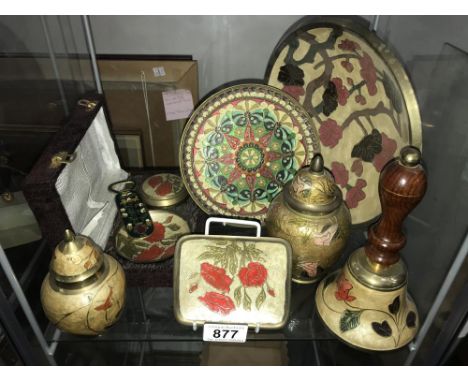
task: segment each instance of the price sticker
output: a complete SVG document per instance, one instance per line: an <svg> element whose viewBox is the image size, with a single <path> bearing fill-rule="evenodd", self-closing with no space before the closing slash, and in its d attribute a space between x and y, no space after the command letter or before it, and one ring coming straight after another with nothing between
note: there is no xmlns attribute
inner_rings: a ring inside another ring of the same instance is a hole
<svg viewBox="0 0 468 382"><path fill-rule="evenodd" d="M203 340L210 342L231 342L242 343L246 342L247 335L248 329L248 325L219 324L205 324L203 331Z"/></svg>

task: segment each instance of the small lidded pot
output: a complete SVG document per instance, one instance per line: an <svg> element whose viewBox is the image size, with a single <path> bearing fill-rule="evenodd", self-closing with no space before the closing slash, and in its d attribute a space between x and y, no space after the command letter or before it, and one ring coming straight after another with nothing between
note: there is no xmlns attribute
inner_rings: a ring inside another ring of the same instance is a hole
<svg viewBox="0 0 468 382"><path fill-rule="evenodd" d="M343 200L341 192L335 183L332 175L324 166L323 159L320 154L316 154L312 160L310 167L299 170L291 182L285 185L284 189L272 202L269 208L265 222L267 231L270 236L286 239L291 244L293 251L293 261L292 278L294 282L306 284L315 282L322 278L339 258L349 236L351 221L350 213Z"/></svg>
<svg viewBox="0 0 468 382"><path fill-rule="evenodd" d="M64 240L56 246L50 265L49 272L42 283L41 292L41 302L45 313L49 320L60 329L73 334L88 335L95 335L100 334L108 327L117 321L123 308L125 300L125 276L122 267L115 259L101 251L99 247L88 238L81 235L75 235L72 231L67 229Z"/></svg>
<svg viewBox="0 0 468 382"><path fill-rule="evenodd" d="M158 173L160 174L153 175L147 178L141 185L140 194L144 202L151 207L167 207L175 205L183 201L188 195L183 183L181 177L175 174L165 173Z"/></svg>

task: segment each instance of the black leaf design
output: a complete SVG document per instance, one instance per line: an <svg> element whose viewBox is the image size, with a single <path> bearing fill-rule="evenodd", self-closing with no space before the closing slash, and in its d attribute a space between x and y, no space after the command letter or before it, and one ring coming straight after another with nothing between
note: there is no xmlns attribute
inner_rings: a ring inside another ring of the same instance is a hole
<svg viewBox="0 0 468 382"><path fill-rule="evenodd" d="M337 108L338 104L338 95L337 90L335 84L331 81L329 81L327 86L322 96L323 104L323 114L327 116L328 116Z"/></svg>
<svg viewBox="0 0 468 382"><path fill-rule="evenodd" d="M292 64L287 64L280 67L280 70L278 74L278 81L285 85L294 86L304 86L304 73L302 69L296 65Z"/></svg>
<svg viewBox="0 0 468 382"><path fill-rule="evenodd" d="M382 81L384 89L384 90L392 105L395 110L399 113L401 113L403 108L401 98L399 94L396 89L394 84L386 72L383 72L383 76Z"/></svg>
<svg viewBox="0 0 468 382"><path fill-rule="evenodd" d="M388 307L390 313L395 314L393 315L397 314L400 308L400 298L398 295Z"/></svg>
<svg viewBox="0 0 468 382"><path fill-rule="evenodd" d="M384 321L380 323L376 322L372 322L372 324L371 324L374 331L379 335L383 337L388 337L392 335L392 330L390 326L386 320L384 320Z"/></svg>
<svg viewBox="0 0 468 382"><path fill-rule="evenodd" d="M406 325L410 328L412 328L416 326L416 315L414 311L410 311L407 316L406 319Z"/></svg>
<svg viewBox="0 0 468 382"><path fill-rule="evenodd" d="M363 138L360 142L353 147L351 155L354 158L359 158L367 162L372 162L375 155L379 154L382 150L382 139L381 135L379 131L374 128L371 133Z"/></svg>
<svg viewBox="0 0 468 382"><path fill-rule="evenodd" d="M357 311L345 310L343 314L340 319L340 330L343 332L356 328L360 323L360 316L362 312L363 311Z"/></svg>

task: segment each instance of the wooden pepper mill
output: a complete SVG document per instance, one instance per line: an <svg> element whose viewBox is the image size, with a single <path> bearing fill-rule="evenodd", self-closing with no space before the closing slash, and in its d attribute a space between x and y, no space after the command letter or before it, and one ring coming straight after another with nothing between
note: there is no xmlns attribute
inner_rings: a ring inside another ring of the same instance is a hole
<svg viewBox="0 0 468 382"><path fill-rule="evenodd" d="M399 348L410 342L416 334L419 327L419 319L415 304L407 292L407 267L400 257L399 252L405 245L406 239L402 231L403 221L422 199L427 187L426 173L421 163L421 152L416 148L408 146L401 150L400 156L387 164L380 175L379 194L382 207L382 214L380 219L368 229L368 242L352 254L343 268L325 278L318 287L316 294L316 301L318 313L330 330L346 342L357 347L372 350L391 350Z"/></svg>

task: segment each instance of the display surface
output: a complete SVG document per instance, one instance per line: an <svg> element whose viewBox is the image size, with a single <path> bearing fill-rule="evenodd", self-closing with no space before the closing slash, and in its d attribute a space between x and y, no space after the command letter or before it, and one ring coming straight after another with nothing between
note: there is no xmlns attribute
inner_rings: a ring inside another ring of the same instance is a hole
<svg viewBox="0 0 468 382"><path fill-rule="evenodd" d="M291 245L293 250L293 268L292 273L293 281L300 283L312 283L323 277L325 273L341 256L350 232L351 219L349 211L342 199L341 191L336 185L330 172L323 167L323 157L317 153L312 160L310 167L299 170L292 181L286 185L281 194L277 196L271 204L265 221L267 230L270 236L285 238Z"/></svg>
<svg viewBox="0 0 468 382"><path fill-rule="evenodd" d="M271 57L266 74L268 84L279 88L295 97L312 117L313 124L320 135L321 149L326 165L333 173L351 213L353 224L364 224L375 218L381 212L377 191L379 174L385 164L396 155L403 146L411 145L421 148L421 125L418 106L413 89L403 68L384 43L360 23L349 19L333 17L319 17L291 28L289 33L282 38Z"/></svg>
<svg viewBox="0 0 468 382"><path fill-rule="evenodd" d="M263 219L272 200L293 177L298 169L309 162L314 152L318 152L320 148L316 132L307 113L292 97L269 86L257 84L245 84L227 88L211 96L197 108L188 121L181 140L180 153L180 164L182 176L187 189L197 204L207 213Z"/></svg>
<svg viewBox="0 0 468 382"><path fill-rule="evenodd" d="M419 327L419 319L415 304L407 292L407 267L400 258L399 251L404 247L406 239L402 231L403 221L422 199L426 191L427 181L425 171L421 164L421 154L415 147L405 147L401 152L400 157L387 164L381 174L379 185L383 213L379 221L368 229L368 241L365 246L355 251L348 260L344 268L329 276L319 285L316 294L316 301L318 313L329 328L343 340L357 347L372 350L392 350L404 346L414 338Z"/></svg>
<svg viewBox="0 0 468 382"><path fill-rule="evenodd" d="M185 220L179 216L171 212L160 210L150 210L149 214L153 223L153 230L150 235L142 238L135 238L129 235L127 231L124 227L120 228L115 237L115 247L117 253L128 260L140 263L148 263L161 261L173 256L177 239L181 236L190 232L189 226Z"/></svg>
<svg viewBox="0 0 468 382"><path fill-rule="evenodd" d="M174 270L174 304L175 314L179 322L186 324L211 322L226 323L240 323L272 329L281 327L286 323L289 311L291 264L291 248L285 240L274 238L227 236L190 235L182 238L177 242ZM235 224L251 224L252 222L234 220ZM258 224L258 236L261 230ZM214 219L210 218L207 225ZM222 221L229 222L229 218Z"/></svg>
<svg viewBox="0 0 468 382"><path fill-rule="evenodd" d="M184 199L187 195L187 193L180 176L168 173L161 173L148 177L141 186L141 196L147 205L158 207L167 207L178 203Z"/></svg>

